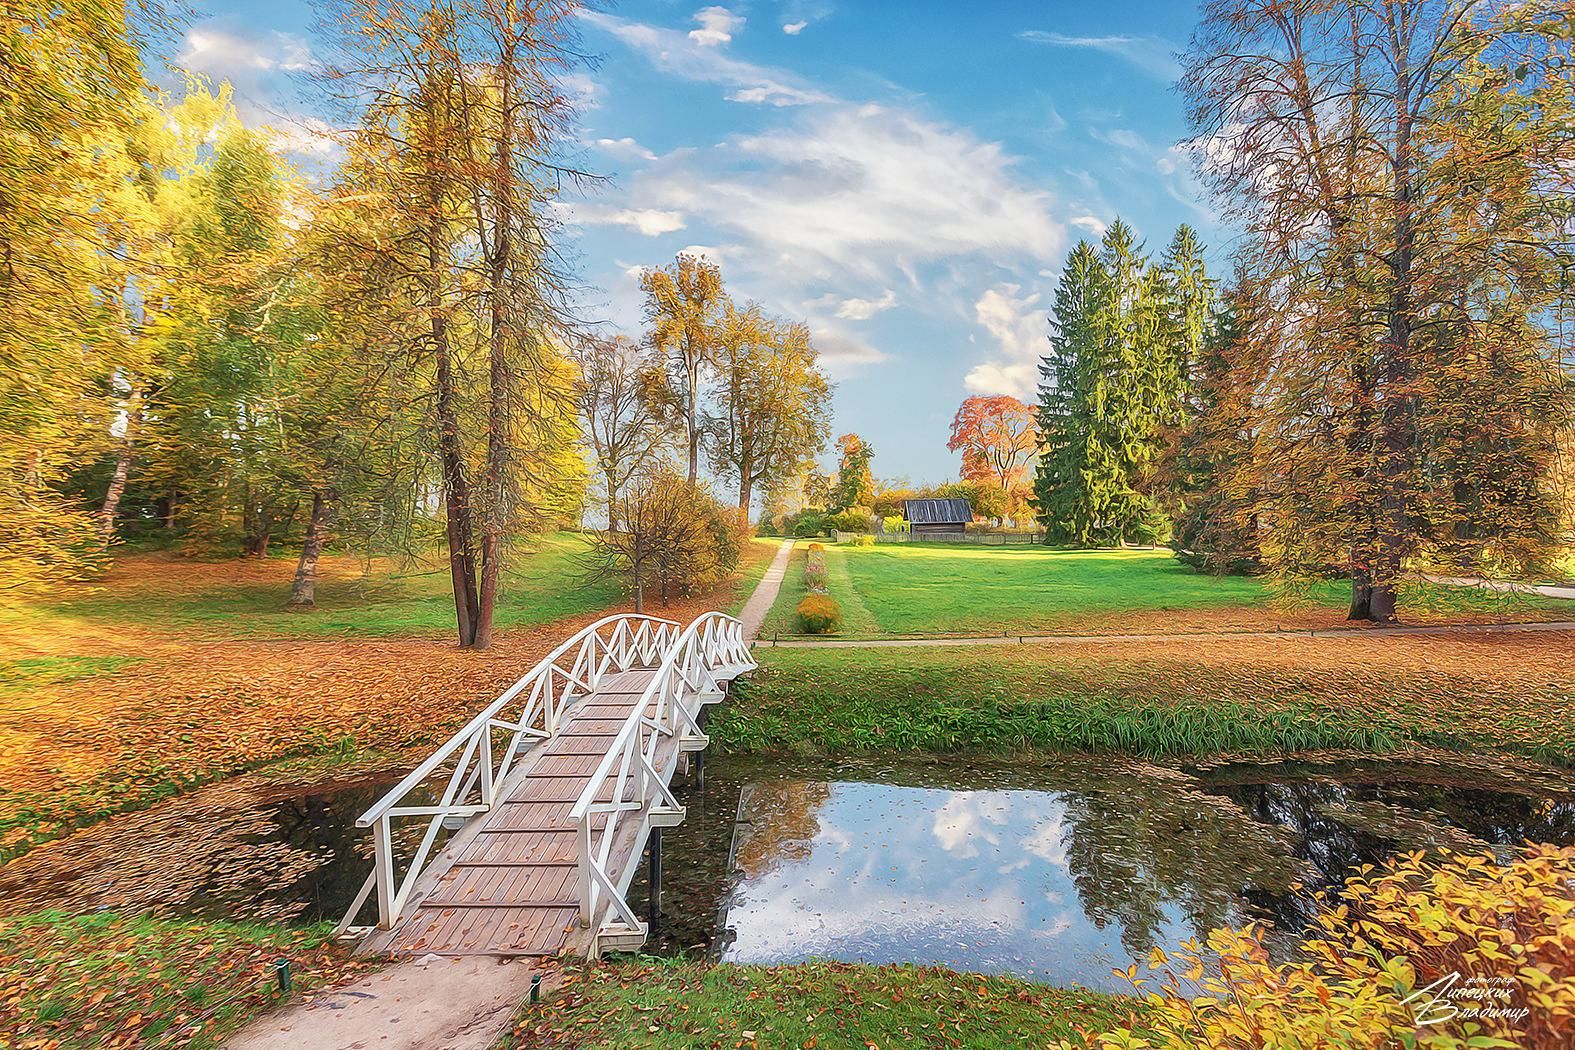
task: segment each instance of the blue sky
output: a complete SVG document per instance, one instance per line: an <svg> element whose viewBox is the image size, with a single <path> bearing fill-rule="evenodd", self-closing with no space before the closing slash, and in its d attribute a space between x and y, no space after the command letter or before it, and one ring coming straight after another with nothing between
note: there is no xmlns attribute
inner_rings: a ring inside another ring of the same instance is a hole
<svg viewBox="0 0 1575 1050"><path fill-rule="evenodd" d="M1172 56L1189 36L1195 9L1176 3L991 3L756 0L718 5L633 0L582 17L583 42L597 62L573 78L581 109L581 165L609 177L595 192L565 202L585 317L637 335L640 325L639 267L667 263L681 249L703 250L720 264L733 295L810 323L835 386L835 432L857 431L875 446L877 476L924 482L954 478L959 461L944 449L950 418L969 393L1011 393L1031 401L1056 275L1066 250L1121 215L1158 251L1183 220L1198 228L1217 262L1226 236L1176 144L1186 133ZM172 49L177 63L234 82L244 118L276 127L305 162L322 165L332 154L312 133L323 116L300 76L317 50L309 5L284 0L267 4L213 2Z"/></svg>

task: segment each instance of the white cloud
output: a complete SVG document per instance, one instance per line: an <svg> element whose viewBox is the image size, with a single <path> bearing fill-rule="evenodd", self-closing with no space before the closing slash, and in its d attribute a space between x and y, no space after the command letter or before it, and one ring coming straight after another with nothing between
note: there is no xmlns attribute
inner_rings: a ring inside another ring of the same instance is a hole
<svg viewBox="0 0 1575 1050"><path fill-rule="evenodd" d="M1046 311L1038 307L1039 293L1020 295L1021 287L1015 284L1001 284L987 290L975 303L975 320L996 340L998 356L976 365L965 377L965 386L972 392L982 394L1007 394L1031 402L1037 386L1039 361L1046 348Z"/></svg>
<svg viewBox="0 0 1575 1050"><path fill-rule="evenodd" d="M716 47L729 43L735 33L742 29L746 19L721 6L709 6L695 13L694 20L700 28L688 32L688 38L703 47Z"/></svg>
<svg viewBox="0 0 1575 1050"><path fill-rule="evenodd" d="M798 21L784 24L781 29L785 34L795 36L801 33L808 25L808 21Z"/></svg>
<svg viewBox="0 0 1575 1050"><path fill-rule="evenodd" d="M1069 220L1070 224L1085 230L1095 237L1103 237L1107 227L1103 221L1092 215L1080 215L1073 217Z"/></svg>
<svg viewBox="0 0 1575 1050"><path fill-rule="evenodd" d="M595 140L593 144L600 151L614 158L645 160L654 160L657 155L630 136L616 139L604 138Z"/></svg>
<svg viewBox="0 0 1575 1050"><path fill-rule="evenodd" d="M291 89L294 78L313 67L313 56L305 39L277 31L248 38L230 32L211 20L189 28L174 65L201 76L216 85L227 80L232 87L235 110L246 126L263 129L274 147L312 169L332 163L339 156L339 145L333 138L331 126L318 117L284 104L281 100Z"/></svg>
<svg viewBox="0 0 1575 1050"><path fill-rule="evenodd" d="M1017 34L1018 38L1028 42L1050 46L1094 50L1118 56L1158 79L1172 81L1179 77L1181 68L1174 56L1175 46L1162 38L1151 36L1108 35L1104 36L1076 36L1041 30L1025 30Z"/></svg>
<svg viewBox="0 0 1575 1050"><path fill-rule="evenodd" d="M568 221L581 225L609 225L622 226L634 229L645 236L652 237L681 230L685 227L684 215L675 211L645 208L622 208L594 202L579 202L560 205L559 210Z"/></svg>
<svg viewBox="0 0 1575 1050"><path fill-rule="evenodd" d="M201 72L217 79L228 78L243 70L296 72L308 69L311 63L311 50L304 40L286 33L274 32L254 40L241 38L210 23L189 29L185 42L185 48L176 60L181 67L194 72Z"/></svg>
<svg viewBox="0 0 1575 1050"><path fill-rule="evenodd" d="M559 82L573 107L582 112L598 108L600 104L602 91L601 85L586 73L578 71L572 71L561 75Z"/></svg>
<svg viewBox="0 0 1575 1050"><path fill-rule="evenodd" d="M581 9L577 15L582 21L611 35L629 47L641 53L659 70L690 81L718 84L733 90L727 97L733 101L781 106L808 105L833 101L832 97L803 82L792 74L731 58L714 46L691 39L694 34L648 25L600 12Z"/></svg>
<svg viewBox="0 0 1575 1050"><path fill-rule="evenodd" d="M979 140L968 131L930 121L911 112L872 105L819 108L794 127L731 139L708 150L673 153L635 179L630 193L640 206L675 210L700 217L739 236L754 266L809 283L846 282L851 275L886 283L920 263L971 255L1001 266L1023 257L1050 261L1062 248L1065 230L1052 214L1052 199L1046 191L1017 179L1013 159L997 144Z"/></svg>
<svg viewBox="0 0 1575 1050"><path fill-rule="evenodd" d="M811 325L812 339L829 376L834 379L845 378L863 368L889 359L889 355L881 351L862 339L839 327L834 327L822 322Z"/></svg>
<svg viewBox="0 0 1575 1050"><path fill-rule="evenodd" d="M891 308L896 304L897 299L894 291L888 289L877 299L851 298L843 300L835 313L838 318L850 320L867 320L875 315Z"/></svg>

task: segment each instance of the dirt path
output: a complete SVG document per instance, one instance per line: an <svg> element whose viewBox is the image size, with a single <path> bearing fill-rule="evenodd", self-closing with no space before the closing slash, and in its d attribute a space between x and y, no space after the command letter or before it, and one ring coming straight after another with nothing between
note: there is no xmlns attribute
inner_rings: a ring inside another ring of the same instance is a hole
<svg viewBox="0 0 1575 1050"><path fill-rule="evenodd" d="M1575 631L1575 621L1497 624L1464 624L1399 627L1361 627L1274 631L1199 631L1165 634L1056 634L905 638L756 640L754 646L789 648L886 648L956 646L995 646L1177 642L1212 639L1282 639L1419 636L1483 633L1557 632Z"/></svg>
<svg viewBox="0 0 1575 1050"><path fill-rule="evenodd" d="M776 555L751 596L743 607L739 617L744 626L745 636L752 639L757 636L779 593L794 546L793 539L786 539L782 543Z"/></svg>

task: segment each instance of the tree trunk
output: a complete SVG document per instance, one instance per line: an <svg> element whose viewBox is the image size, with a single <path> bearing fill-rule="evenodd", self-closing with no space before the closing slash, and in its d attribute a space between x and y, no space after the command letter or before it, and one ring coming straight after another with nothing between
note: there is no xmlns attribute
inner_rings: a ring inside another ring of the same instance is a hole
<svg viewBox="0 0 1575 1050"><path fill-rule="evenodd" d="M618 487L611 472L606 474L607 498L607 527L609 532L616 531L618 525L617 514L617 501Z"/></svg>
<svg viewBox="0 0 1575 1050"><path fill-rule="evenodd" d="M1372 619L1372 601L1373 591L1370 576L1366 569L1353 566L1350 575L1352 591L1352 596L1347 619L1352 621Z"/></svg>
<svg viewBox="0 0 1575 1050"><path fill-rule="evenodd" d="M292 586L288 607L295 609L307 609L315 606L315 588L318 562L326 537L330 505L329 500L322 491L314 489L311 513L307 526L302 549Z"/></svg>
<svg viewBox="0 0 1575 1050"><path fill-rule="evenodd" d="M115 465L100 512L100 529L103 540L106 545L113 539L118 510L126 485L133 456L136 432L141 420L143 408L143 397L140 385L133 380L129 397L125 427Z"/></svg>
<svg viewBox="0 0 1575 1050"><path fill-rule="evenodd" d="M488 419L484 482L484 497L481 548L481 573L478 616L473 646L479 650L491 647L494 610L500 573L503 532L510 510L507 494L507 466L510 444L511 377L509 367L513 321L508 284L511 270L516 187L512 135L514 107L515 38L506 32L502 35L503 47L497 67L500 116L493 159L494 172L490 246L484 228L478 231L488 264L489 362ZM505 24L511 28L514 21L514 3L507 0Z"/></svg>
<svg viewBox="0 0 1575 1050"><path fill-rule="evenodd" d="M1414 239L1411 71L1409 65L1410 24L1406 7L1387 11L1394 57L1396 115L1391 206L1393 221L1393 250L1389 262L1391 284L1383 362L1382 455L1380 470L1384 485L1380 508L1371 613L1374 622L1396 622L1397 587L1404 568L1404 555L1410 530L1409 463L1414 453L1413 396L1409 388L1411 377L1410 349L1412 300L1411 287Z"/></svg>
<svg viewBox="0 0 1575 1050"><path fill-rule="evenodd" d="M644 601L643 584L644 562L641 538L637 532L634 539L634 555L633 559L634 579L634 590L635 614L644 614Z"/></svg>

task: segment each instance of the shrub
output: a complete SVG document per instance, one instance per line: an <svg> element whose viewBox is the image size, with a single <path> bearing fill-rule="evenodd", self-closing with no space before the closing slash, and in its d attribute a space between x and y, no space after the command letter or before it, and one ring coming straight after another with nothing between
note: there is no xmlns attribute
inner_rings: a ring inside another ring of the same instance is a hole
<svg viewBox="0 0 1575 1050"><path fill-rule="evenodd" d="M872 514L868 508L858 507L853 507L838 512L830 517L827 522L831 528L845 532L869 532L872 526Z"/></svg>
<svg viewBox="0 0 1575 1050"><path fill-rule="evenodd" d="M1139 1036L1127 1029L1101 1035L1087 1044L1105 1050L1128 1048L1376 1046L1403 1045L1426 1050L1461 1047L1561 1047L1575 1023L1575 847L1530 846L1505 866L1489 854L1425 859L1421 853L1401 856L1390 871L1347 881L1344 904L1325 911L1291 963L1271 963L1259 927L1212 932L1205 949L1190 941L1173 960L1156 950L1149 963L1163 978L1149 995ZM1142 988L1136 966L1120 973Z"/></svg>
<svg viewBox="0 0 1575 1050"><path fill-rule="evenodd" d="M855 541L856 545L862 547L873 547L876 542L875 537L870 534L860 534Z"/></svg>
<svg viewBox="0 0 1575 1050"><path fill-rule="evenodd" d="M823 552L825 548L824 544L817 542L812 542L807 546L807 551L812 554L818 552Z"/></svg>
<svg viewBox="0 0 1575 1050"><path fill-rule="evenodd" d="M782 532L801 538L822 535L827 531L827 519L825 514L815 511L806 511L796 515L792 515L783 519Z"/></svg>
<svg viewBox="0 0 1575 1050"><path fill-rule="evenodd" d="M903 533L911 531L911 526L904 517L899 514L887 516L882 519L882 525L885 532L890 533Z"/></svg>
<svg viewBox="0 0 1575 1050"><path fill-rule="evenodd" d="M807 566L803 574L803 581L807 592L824 594L828 592L828 581L827 574L823 566Z"/></svg>
<svg viewBox="0 0 1575 1050"><path fill-rule="evenodd" d="M841 625L841 610L836 600L825 594L809 594L802 599L796 609L800 623L804 631L809 634L831 634L839 630Z"/></svg>

